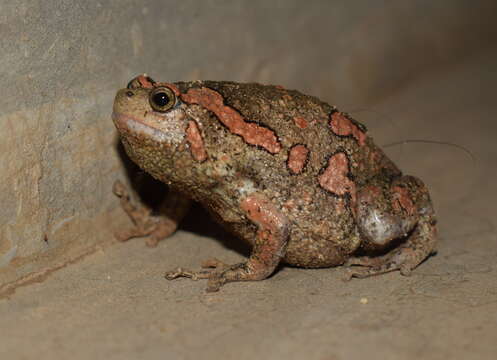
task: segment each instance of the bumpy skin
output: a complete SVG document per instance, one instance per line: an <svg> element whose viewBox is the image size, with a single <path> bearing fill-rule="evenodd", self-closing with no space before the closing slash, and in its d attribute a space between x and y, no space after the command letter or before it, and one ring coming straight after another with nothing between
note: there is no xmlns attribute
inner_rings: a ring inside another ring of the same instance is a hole
<svg viewBox="0 0 497 360"><path fill-rule="evenodd" d="M170 186L177 200L178 194L201 203L218 222L253 246L252 254L246 263L229 266L213 259L204 265L213 269L195 272L179 269L166 275L170 279L182 276L209 279L208 291L215 291L227 281L263 279L270 275L281 260L289 264L302 267L329 267L343 264L360 265L349 270L349 277L362 277L395 270L407 274L434 251L436 240L435 218L427 189L419 179L403 175L366 134L366 128L347 114L313 97L277 86L208 81L170 83L158 83L141 74L116 94L113 119L128 155L144 170ZM159 87L168 87L175 95L174 106L166 112L153 111L149 94ZM162 226L168 222L172 233L186 211L186 199L179 208L179 214L162 220ZM376 254L383 250L384 256L354 257L354 253ZM129 237L141 235L135 229Z"/></svg>

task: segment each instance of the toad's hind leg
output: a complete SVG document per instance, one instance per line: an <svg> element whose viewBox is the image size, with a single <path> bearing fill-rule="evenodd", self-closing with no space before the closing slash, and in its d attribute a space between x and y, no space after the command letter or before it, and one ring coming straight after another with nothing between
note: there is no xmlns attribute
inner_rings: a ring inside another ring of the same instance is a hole
<svg viewBox="0 0 497 360"><path fill-rule="evenodd" d="M367 256L351 258L346 265L362 267L358 268L349 268L347 278L357 277L361 278L397 270L403 275L407 275L433 252L434 253L437 240L436 231L436 221L433 208L428 191L425 186L419 179L409 176L404 176L395 180L387 191L374 186L367 187L358 192L358 198L357 219L365 250L381 249L387 247L392 240L406 237L405 241L382 256L372 257Z"/></svg>

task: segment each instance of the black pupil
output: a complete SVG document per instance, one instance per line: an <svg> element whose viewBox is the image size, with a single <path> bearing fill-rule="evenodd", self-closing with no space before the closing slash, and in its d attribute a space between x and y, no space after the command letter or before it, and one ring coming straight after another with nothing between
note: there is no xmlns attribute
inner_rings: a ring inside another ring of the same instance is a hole
<svg viewBox="0 0 497 360"><path fill-rule="evenodd" d="M170 100L170 97L164 92L159 92L153 95L153 101L156 105L160 107L164 107L169 104Z"/></svg>

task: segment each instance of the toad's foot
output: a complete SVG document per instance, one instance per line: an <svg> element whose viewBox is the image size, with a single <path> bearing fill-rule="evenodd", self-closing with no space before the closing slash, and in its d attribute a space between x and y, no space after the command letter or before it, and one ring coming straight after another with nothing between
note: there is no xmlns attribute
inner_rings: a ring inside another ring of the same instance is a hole
<svg viewBox="0 0 497 360"><path fill-rule="evenodd" d="M400 249L396 249L392 253L379 257L370 257L366 256L362 257L355 257L348 260L345 264L347 268L344 278L345 281L351 280L353 277L360 278L365 278L371 276L390 272L400 270L401 274L406 276L410 275L412 268L406 264L409 257L408 252Z"/></svg>
<svg viewBox="0 0 497 360"><path fill-rule="evenodd" d="M182 277L186 277L193 280L208 279L208 282L206 290L208 292L216 292L227 282L239 281L258 280L265 278L267 274L256 270L251 267L249 262L230 265L224 263L217 259L213 258L205 261L200 265L206 270L194 271L187 270L180 268L166 273L164 278L171 280Z"/></svg>
<svg viewBox="0 0 497 360"><path fill-rule="evenodd" d="M135 226L129 229L121 231L115 234L116 239L120 241L126 241L132 238L139 237L146 237L146 244L150 247L155 247L161 239L165 238L172 234L177 228L178 223L169 217L163 216L151 216L151 210L142 206L138 207L132 203L130 195L126 187L119 181L114 182L113 190L114 194L120 198L121 206L130 218Z"/></svg>
<svg viewBox="0 0 497 360"><path fill-rule="evenodd" d="M349 280L354 277L358 278L362 278L394 271L399 270L402 275L409 276L414 268L415 268L431 254L435 252L436 234L435 221L433 217L429 216L423 216L414 231L405 242L385 255L377 257L367 257L367 256L351 258L345 264L348 268L345 280ZM356 266L361 268L354 268Z"/></svg>

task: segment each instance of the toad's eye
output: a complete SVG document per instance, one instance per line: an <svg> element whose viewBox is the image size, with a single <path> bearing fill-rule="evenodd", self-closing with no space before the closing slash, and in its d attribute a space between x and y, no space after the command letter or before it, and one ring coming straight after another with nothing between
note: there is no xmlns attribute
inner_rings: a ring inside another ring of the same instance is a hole
<svg viewBox="0 0 497 360"><path fill-rule="evenodd" d="M175 95L173 91L167 87L158 87L151 92L149 96L149 102L152 108L156 111L161 112L165 112L171 109L176 103L176 99Z"/></svg>

